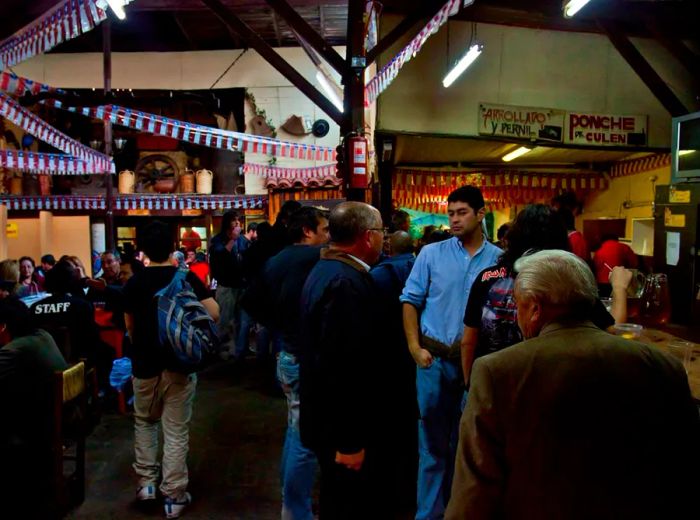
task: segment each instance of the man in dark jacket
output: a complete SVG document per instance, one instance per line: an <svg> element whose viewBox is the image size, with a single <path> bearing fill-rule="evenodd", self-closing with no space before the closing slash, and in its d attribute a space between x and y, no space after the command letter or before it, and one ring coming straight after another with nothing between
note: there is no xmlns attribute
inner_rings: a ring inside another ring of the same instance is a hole
<svg viewBox="0 0 700 520"><path fill-rule="evenodd" d="M377 408L382 397L377 376L380 367L372 359L378 347L374 329L376 294L369 271L370 265L376 262L382 249L383 237L382 221L378 210L362 203L346 202L335 207L330 215L329 224L331 243L309 275L302 291L301 312L302 327L300 389L300 421L302 442L317 454L321 470L320 515L322 519L369 518L377 511L370 510L370 504L385 505L381 499L373 500L372 492L378 492L375 468L377 454L374 443L376 432L384 426Z"/></svg>
<svg viewBox="0 0 700 520"><path fill-rule="evenodd" d="M285 248L266 263L258 288L265 288L263 296L267 317L264 321L278 339L280 353L277 362L277 376L287 398L288 408L288 424L280 470L282 490L282 517L297 520L313 520L311 499L317 464L316 458L312 451L301 445L299 432L299 353L301 349L300 338L300 304L302 289L309 273L320 259L320 246L327 243L329 238L327 217L314 207L305 207L292 214L289 223L289 234L293 244Z"/></svg>
<svg viewBox="0 0 700 520"><path fill-rule="evenodd" d="M503 350L478 358L473 365L468 403L462 416L452 492L445 516L447 520L528 519L688 519L697 508L700 420L689 389L688 380L681 363L654 346L611 335L585 320L597 298L597 287L592 272L581 259L565 251L550 250L523 257L514 265L518 275L515 285L518 323L526 340Z"/></svg>

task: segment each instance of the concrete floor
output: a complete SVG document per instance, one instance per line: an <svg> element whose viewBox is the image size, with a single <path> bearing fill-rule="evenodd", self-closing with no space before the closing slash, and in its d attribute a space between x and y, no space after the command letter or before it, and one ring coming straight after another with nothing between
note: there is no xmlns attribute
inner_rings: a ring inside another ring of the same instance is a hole
<svg viewBox="0 0 700 520"><path fill-rule="evenodd" d="M227 362L217 365L200 374L191 427L189 463L190 487L194 502L182 517L190 520L207 519L262 520L280 519L279 462L286 425L286 402L281 392L272 386L272 367L262 369L250 358L242 368ZM130 416L106 414L87 442L87 478L86 501L69 515L69 519L81 520L164 518L161 503L149 510L140 509L134 498L136 483L131 466L133 459L133 422Z"/></svg>

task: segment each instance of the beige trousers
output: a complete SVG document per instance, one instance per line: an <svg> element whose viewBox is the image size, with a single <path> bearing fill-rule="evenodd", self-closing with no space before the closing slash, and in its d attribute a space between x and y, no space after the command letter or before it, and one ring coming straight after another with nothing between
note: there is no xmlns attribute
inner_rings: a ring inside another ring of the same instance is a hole
<svg viewBox="0 0 700 520"><path fill-rule="evenodd" d="M163 448L161 492L165 495L177 499L186 491L188 483L188 473L186 461L189 447L189 426L197 381L196 374L185 375L165 370L157 377L146 379L133 378L134 398L135 438L135 462L133 466L139 480L139 486L156 485L159 479L160 465L158 459L159 441L158 437L159 423L162 423L164 444Z"/></svg>

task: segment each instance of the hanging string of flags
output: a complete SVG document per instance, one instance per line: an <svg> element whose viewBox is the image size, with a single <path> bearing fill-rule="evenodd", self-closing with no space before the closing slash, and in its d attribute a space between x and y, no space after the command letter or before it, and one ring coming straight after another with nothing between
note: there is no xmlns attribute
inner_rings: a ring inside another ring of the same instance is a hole
<svg viewBox="0 0 700 520"><path fill-rule="evenodd" d="M6 69L35 56L46 52L60 44L92 30L107 18L107 0L64 0L39 18L21 29L13 35L0 42L0 70ZM125 7L134 0L121 0Z"/></svg>
<svg viewBox="0 0 700 520"><path fill-rule="evenodd" d="M200 125L181 121L115 105L92 107L67 107L59 100L46 100L45 104L93 118L107 121L143 132L159 135L208 147L289 158L322 161L335 161L336 150L330 147L309 144L288 142Z"/></svg>
<svg viewBox="0 0 700 520"><path fill-rule="evenodd" d="M214 195L170 195L145 195L118 195L114 197L113 208L117 210L171 210L176 211L191 210L263 209L267 202L266 196ZM6 205L9 210L31 211L44 210L66 211L79 210L107 210L106 197L100 195L88 196L67 195L63 196L17 196L0 195L0 204Z"/></svg>
<svg viewBox="0 0 700 520"><path fill-rule="evenodd" d="M0 115L4 117L28 133L43 141L57 149L69 155L87 162L91 172L98 173L111 172L115 171L114 163L108 156L95 151L62 133L34 114L22 107L5 94L0 93Z"/></svg>
<svg viewBox="0 0 700 520"><path fill-rule="evenodd" d="M246 163L243 167L244 173L259 176L263 176L268 178L291 179L322 179L336 175L336 164L329 164L320 166L301 168L295 168L265 165L250 163Z"/></svg>
<svg viewBox="0 0 700 520"><path fill-rule="evenodd" d="M93 173L86 161L68 155L40 153L11 150L0 150L0 167L11 169L15 169L28 171L32 173L64 175L83 175Z"/></svg>
<svg viewBox="0 0 700 520"><path fill-rule="evenodd" d="M13 73L5 71L1 71L0 74L0 90L12 96L23 96L25 93L36 94L43 92L49 92L66 93L64 91L39 82L20 77Z"/></svg>
<svg viewBox="0 0 700 520"><path fill-rule="evenodd" d="M290 188L301 185L303 187L320 187L337 186L342 184L342 180L336 176L336 164L331 164L313 167L299 168L294 168L264 165L251 163L246 163L243 167L244 173L264 177L266 186L273 189L278 188Z"/></svg>
<svg viewBox="0 0 700 520"><path fill-rule="evenodd" d="M398 74L401 68L420 51L427 39L438 31L443 24L447 21L449 17L457 13L460 7L461 0L448 0L440 10L417 35L397 54L384 66L375 75L365 86L365 106L368 106L375 101L382 92L391 84Z"/></svg>

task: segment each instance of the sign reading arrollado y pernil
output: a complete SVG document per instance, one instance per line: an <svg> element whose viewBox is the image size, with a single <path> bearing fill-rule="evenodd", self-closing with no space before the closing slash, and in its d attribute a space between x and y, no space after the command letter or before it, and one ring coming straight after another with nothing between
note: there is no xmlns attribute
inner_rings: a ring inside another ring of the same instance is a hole
<svg viewBox="0 0 700 520"><path fill-rule="evenodd" d="M641 115L617 115L574 112L567 112L566 119L566 129L564 143L571 144L594 146L646 146L648 142L648 117Z"/></svg>
<svg viewBox="0 0 700 520"><path fill-rule="evenodd" d="M478 132L481 135L544 141L562 142L564 131L565 111L545 108L500 105L479 103Z"/></svg>

